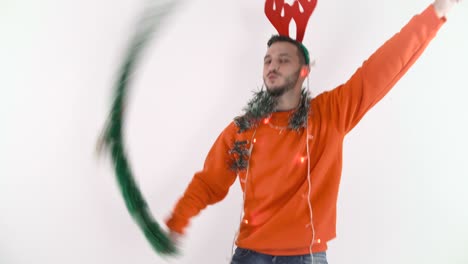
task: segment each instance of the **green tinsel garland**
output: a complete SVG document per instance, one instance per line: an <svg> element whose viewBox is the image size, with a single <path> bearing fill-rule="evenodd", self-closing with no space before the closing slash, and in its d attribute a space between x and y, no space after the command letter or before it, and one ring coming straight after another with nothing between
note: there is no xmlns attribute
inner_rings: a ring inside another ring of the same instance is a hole
<svg viewBox="0 0 468 264"><path fill-rule="evenodd" d="M234 122L238 128L238 133L242 133L258 125L261 120L270 116L274 112L276 111L277 102L277 98L271 95L264 89L254 93L254 97L250 100L244 110L245 114L234 118ZM298 131L302 128L305 128L309 110L310 98L307 90L302 88L301 95L301 99L299 105L295 110L289 120L288 128L292 130Z"/></svg>
<svg viewBox="0 0 468 264"><path fill-rule="evenodd" d="M145 45L160 25L162 18L174 7L176 0L171 1L159 1L146 10L136 33L131 42L127 52L127 55L121 67L119 77L115 85L115 91L113 104L103 133L99 143L98 147L110 151L112 158L116 175L117 181L129 212L146 237L154 250L158 253L164 255L170 255L177 254L177 249L166 233L161 228L157 221L154 220L146 202L134 178L128 161L127 160L123 139L124 108L126 103L126 95L128 91L130 78L140 55Z"/></svg>

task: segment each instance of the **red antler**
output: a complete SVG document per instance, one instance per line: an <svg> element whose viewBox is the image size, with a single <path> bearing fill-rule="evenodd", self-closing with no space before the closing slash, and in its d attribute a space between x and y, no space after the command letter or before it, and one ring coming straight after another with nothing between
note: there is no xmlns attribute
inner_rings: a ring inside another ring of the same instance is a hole
<svg viewBox="0 0 468 264"><path fill-rule="evenodd" d="M272 24L277 30L279 34L285 36L289 36L289 25L292 18L292 15L284 9L290 5L284 3L284 0L266 0L265 5L265 14ZM282 14L283 11L283 16Z"/></svg>
<svg viewBox="0 0 468 264"><path fill-rule="evenodd" d="M280 35L289 36L289 25L292 19L294 19L296 23L296 40L300 42L303 40L308 21L314 10L317 4L317 0L295 0L292 6L284 2L284 0L266 0L265 5L265 13L268 18L273 25L277 30Z"/></svg>
<svg viewBox="0 0 468 264"><path fill-rule="evenodd" d="M304 37L308 21L313 12L314 11L317 4L317 0L297 0L293 5L292 12L294 12L292 16L293 16L296 23L297 30L296 39L297 41L302 42L302 41ZM300 12L299 3L303 8L304 12Z"/></svg>

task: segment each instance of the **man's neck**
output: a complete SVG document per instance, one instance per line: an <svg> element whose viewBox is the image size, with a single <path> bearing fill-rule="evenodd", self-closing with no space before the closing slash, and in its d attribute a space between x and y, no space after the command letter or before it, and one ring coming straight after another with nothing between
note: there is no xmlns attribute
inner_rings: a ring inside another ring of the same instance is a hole
<svg viewBox="0 0 468 264"><path fill-rule="evenodd" d="M301 89L295 88L293 90L289 91L277 98L278 103L276 107L276 111L287 111L292 110L298 107L301 97Z"/></svg>

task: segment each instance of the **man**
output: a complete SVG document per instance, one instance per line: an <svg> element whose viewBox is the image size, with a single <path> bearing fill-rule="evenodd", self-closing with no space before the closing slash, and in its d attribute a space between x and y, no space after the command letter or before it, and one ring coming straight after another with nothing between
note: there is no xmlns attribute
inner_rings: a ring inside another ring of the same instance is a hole
<svg viewBox="0 0 468 264"><path fill-rule="evenodd" d="M298 42L285 36L274 36L270 39L264 61L263 77L266 91L260 91L249 103L243 116L238 117L221 133L208 154L203 170L196 173L181 199L166 222L173 238L183 235L190 219L208 205L221 201L227 194L230 187L238 176L244 195L244 212L236 242L237 248L232 260L232 264L295 263L326 263L327 242L335 237L337 196L342 167L342 149L344 136L357 124L368 110L381 100L417 59L445 21L445 14L458 0L437 0L419 15L415 16L403 29L384 44L359 68L347 82L310 100L302 85L310 70L307 50Z"/></svg>

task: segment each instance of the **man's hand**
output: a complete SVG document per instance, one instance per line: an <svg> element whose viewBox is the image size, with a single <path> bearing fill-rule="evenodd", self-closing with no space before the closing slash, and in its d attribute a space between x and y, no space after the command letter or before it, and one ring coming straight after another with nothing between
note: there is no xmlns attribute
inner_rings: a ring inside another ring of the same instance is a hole
<svg viewBox="0 0 468 264"><path fill-rule="evenodd" d="M462 1L460 0L435 0L435 2L433 3L436 13L439 18L445 17L446 15L453 6L458 3Z"/></svg>
<svg viewBox="0 0 468 264"><path fill-rule="evenodd" d="M183 239L183 235L178 233L171 230L170 229L168 235L171 242L177 247L175 248L180 248Z"/></svg>

